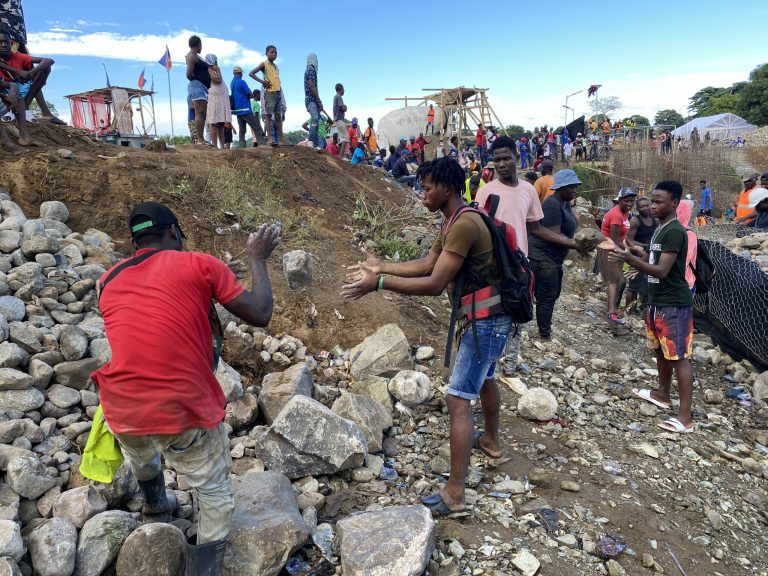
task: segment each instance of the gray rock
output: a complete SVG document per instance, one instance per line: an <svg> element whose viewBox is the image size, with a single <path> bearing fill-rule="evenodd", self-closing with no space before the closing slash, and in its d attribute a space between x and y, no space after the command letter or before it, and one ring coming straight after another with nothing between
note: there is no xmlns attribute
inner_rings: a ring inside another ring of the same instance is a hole
<svg viewBox="0 0 768 576"><path fill-rule="evenodd" d="M271 424L291 398L297 395L312 397L314 382L311 372L305 363L300 363L293 366L282 372L271 373L264 376L262 383L262 389L259 396L259 408L266 421Z"/></svg>
<svg viewBox="0 0 768 576"><path fill-rule="evenodd" d="M305 396L300 395L292 397L270 427L261 430L256 434L255 453L269 469L278 471L293 479L309 475L330 474L362 466L367 449L367 443L364 435L356 424L339 416L318 402Z"/></svg>
<svg viewBox="0 0 768 576"><path fill-rule="evenodd" d="M223 392L228 403L238 399L243 396L243 387L241 378L239 373L225 362L223 359L220 359L219 364L215 373L215 376Z"/></svg>
<svg viewBox="0 0 768 576"><path fill-rule="evenodd" d="M99 576L116 558L125 539L138 527L139 523L130 513L116 510L109 510L96 515L88 520L81 530L77 550L76 559L75 576Z"/></svg>
<svg viewBox="0 0 768 576"><path fill-rule="evenodd" d="M393 401L388 389L388 385L390 379L376 376L369 376L361 381L353 382L350 387L350 391L354 393L369 396L379 402L387 411L391 413L394 406Z"/></svg>
<svg viewBox="0 0 768 576"><path fill-rule="evenodd" d="M10 443L25 432L25 424L23 420L14 420L4 421L0 422L0 443L8 444Z"/></svg>
<svg viewBox="0 0 768 576"><path fill-rule="evenodd" d="M89 279L93 281L93 282L97 282L99 279L106 271L103 267L93 264L83 264L85 265L78 266L74 268L76 272L80 275L82 279Z"/></svg>
<svg viewBox="0 0 768 576"><path fill-rule="evenodd" d="M28 499L34 499L38 498L56 484L57 480L36 456L17 456L10 459L7 468L7 476L6 480L9 486L17 493L21 496Z"/></svg>
<svg viewBox="0 0 768 576"><path fill-rule="evenodd" d="M0 342L7 340L10 334L10 331L8 322L4 316L0 315Z"/></svg>
<svg viewBox="0 0 768 576"><path fill-rule="evenodd" d="M37 254L46 253L55 254L59 249L59 244L57 239L51 236L45 235L32 235L34 236L25 237L21 244L21 250L25 257L30 258L34 258Z"/></svg>
<svg viewBox="0 0 768 576"><path fill-rule="evenodd" d="M413 368L411 357L410 346L402 330L395 324L388 324L378 329L374 334L368 337L350 351L350 375L356 380L361 380L368 376L378 376L389 372L394 373L401 370Z"/></svg>
<svg viewBox="0 0 768 576"><path fill-rule="evenodd" d="M150 523L139 527L128 536L119 552L116 565L116 576L177 576L184 565L186 541L184 534L176 526L162 523Z"/></svg>
<svg viewBox="0 0 768 576"><path fill-rule="evenodd" d="M80 390L86 388L90 379L90 374L102 366L100 360L95 358L87 358L79 360L60 363L53 367L55 382L59 384Z"/></svg>
<svg viewBox="0 0 768 576"><path fill-rule="evenodd" d="M404 370L399 372L390 381L388 385L388 389L391 394L405 405L412 407L427 401L431 393L431 383L429 377L425 374L421 372L410 370Z"/></svg>
<svg viewBox="0 0 768 576"><path fill-rule="evenodd" d="M0 483L0 519L17 521L20 504L20 496L15 492L5 483Z"/></svg>
<svg viewBox="0 0 768 576"><path fill-rule="evenodd" d="M28 370L34 387L41 390L45 389L49 384L54 373L53 368L41 360L36 358L32 358L29 363Z"/></svg>
<svg viewBox="0 0 768 576"><path fill-rule="evenodd" d="M5 556L10 557L17 561L20 560L24 553L24 545L19 526L16 522L9 520L0 520L0 556Z"/></svg>
<svg viewBox="0 0 768 576"><path fill-rule="evenodd" d="M83 358L88 349L88 339L84 332L78 326L66 325L61 327L59 339L60 341L60 349L66 361L75 361Z"/></svg>
<svg viewBox="0 0 768 576"><path fill-rule="evenodd" d="M0 296L0 315L4 316L7 322L19 321L23 320L26 313L25 305L23 301L13 296L7 295L5 296Z"/></svg>
<svg viewBox="0 0 768 576"><path fill-rule="evenodd" d="M89 352L89 356L98 359L102 364L106 364L111 360L112 354L111 347L107 338L97 338L90 341Z"/></svg>
<svg viewBox="0 0 768 576"><path fill-rule="evenodd" d="M65 204L59 201L46 201L41 203L40 208L40 218L45 219L50 219L65 223L69 220L69 212Z"/></svg>
<svg viewBox="0 0 768 576"><path fill-rule="evenodd" d="M758 399L763 400L768 400L768 370L758 375L758 376L753 386L753 396Z"/></svg>
<svg viewBox="0 0 768 576"><path fill-rule="evenodd" d="M359 514L342 519L336 524L337 534L336 544L340 555L342 570L345 576L419 576L425 571L435 544L435 524L428 509L423 506L406 505L388 508L377 511Z"/></svg>
<svg viewBox="0 0 768 576"><path fill-rule="evenodd" d="M73 573L75 566L77 546L77 530L72 523L63 518L53 518L39 523L31 531L27 537L31 560L35 573L41 576L69 576Z"/></svg>
<svg viewBox="0 0 768 576"><path fill-rule="evenodd" d="M21 231L23 236L41 235L45 234L45 222L40 218L35 219L29 219L24 222L21 227Z"/></svg>
<svg viewBox="0 0 768 576"><path fill-rule="evenodd" d="M107 503L102 494L97 491L91 486L84 486L63 492L53 506L53 516L64 518L71 522L78 530L82 528L86 521L97 514L103 512L107 509Z"/></svg>
<svg viewBox="0 0 768 576"><path fill-rule="evenodd" d="M313 275L313 260L311 254L303 250L294 250L284 254L282 262L284 273L290 289L300 289L306 287L311 283Z"/></svg>
<svg viewBox="0 0 768 576"><path fill-rule="evenodd" d="M256 396L246 391L241 398L227 404L225 411L225 422L231 426L235 430L239 430L253 424L258 416L258 400Z"/></svg>
<svg viewBox="0 0 768 576"><path fill-rule="evenodd" d="M0 411L7 411L28 412L40 408L45 401L43 394L35 388L24 390L16 390L0 391Z"/></svg>
<svg viewBox="0 0 768 576"><path fill-rule="evenodd" d="M77 404L80 402L80 393L78 390L57 384L53 384L47 391L48 400L56 406L63 408L68 408Z"/></svg>
<svg viewBox="0 0 768 576"><path fill-rule="evenodd" d="M21 238L22 236L20 232L13 230L0 230L0 252L7 254L9 254L20 247L21 243Z"/></svg>
<svg viewBox="0 0 768 576"><path fill-rule="evenodd" d="M84 261L83 258L83 254L77 246L73 244L66 244L61 247L58 255L64 259L64 260L69 266L74 267L82 265ZM61 241L60 246L63 244Z"/></svg>
<svg viewBox="0 0 768 576"><path fill-rule="evenodd" d="M335 401L332 407L332 411L347 419L356 423L365 436L368 444L368 451L373 454L382 450L383 431L389 428L393 425L392 415L379 402L368 396L348 393L342 393L342 396Z"/></svg>
<svg viewBox="0 0 768 576"><path fill-rule="evenodd" d="M289 481L278 472L250 472L241 476L234 477L232 482L235 502L235 510L230 524L231 530L224 562L224 572L229 576L277 576L292 553L300 548L309 536L309 529L299 512L293 489Z"/></svg>
<svg viewBox="0 0 768 576"><path fill-rule="evenodd" d="M14 367L27 364L29 360L29 354L17 345L8 341L0 343L0 366L5 367Z"/></svg>
<svg viewBox="0 0 768 576"><path fill-rule="evenodd" d="M0 391L15 390L24 390L29 389L32 385L32 378L27 374L13 368L3 367L5 368L0 368Z"/></svg>
<svg viewBox="0 0 768 576"><path fill-rule="evenodd" d="M540 564L539 560L527 549L522 549L511 557L511 562L519 572L525 576L534 576L537 572L539 570Z"/></svg>
<svg viewBox="0 0 768 576"><path fill-rule="evenodd" d="M558 406L557 400L551 392L543 388L531 388L521 396L518 402L518 412L521 417L538 421L546 421L551 419L556 415Z"/></svg>
<svg viewBox="0 0 768 576"><path fill-rule="evenodd" d="M19 228L27 219L22 209L14 202L10 200L2 200L0 203L0 208L2 211L3 219L4 221L13 220L18 224Z"/></svg>
<svg viewBox="0 0 768 576"><path fill-rule="evenodd" d="M56 266L57 262L56 258L53 254L47 253L40 253L35 256L35 262L39 264L45 268L51 268Z"/></svg>
<svg viewBox="0 0 768 576"><path fill-rule="evenodd" d="M42 347L36 333L35 329L30 326L26 323L17 321L9 323L9 340L21 348L26 352L30 354L35 354L42 351Z"/></svg>

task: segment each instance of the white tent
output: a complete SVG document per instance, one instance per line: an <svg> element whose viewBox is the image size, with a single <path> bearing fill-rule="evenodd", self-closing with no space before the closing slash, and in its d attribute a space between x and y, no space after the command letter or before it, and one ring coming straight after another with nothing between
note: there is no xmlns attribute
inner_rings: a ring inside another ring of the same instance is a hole
<svg viewBox="0 0 768 576"><path fill-rule="evenodd" d="M696 118L679 127L672 132L673 136L681 136L687 140L694 128L698 128L699 137L703 143L706 133L709 132L712 141L719 140L724 140L738 137L756 129L757 126L750 124L740 117L731 113L723 113L711 116Z"/></svg>
<svg viewBox="0 0 768 576"><path fill-rule="evenodd" d="M379 119L377 133L377 141L380 147L386 148L390 145L398 145L400 138L404 138L408 139L412 136L417 136L425 130L427 112L428 108L422 105L420 106L412 106L398 109L390 112L383 117ZM435 118L439 128L439 124L438 120L441 116L438 107L435 107ZM428 137L432 137L429 133Z"/></svg>

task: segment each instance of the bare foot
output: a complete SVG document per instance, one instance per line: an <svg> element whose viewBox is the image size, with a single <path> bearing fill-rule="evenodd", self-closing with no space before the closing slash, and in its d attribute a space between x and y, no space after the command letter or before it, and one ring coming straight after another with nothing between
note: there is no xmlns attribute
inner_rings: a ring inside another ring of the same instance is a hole
<svg viewBox="0 0 768 576"><path fill-rule="evenodd" d="M40 118L54 124L61 125L66 125L66 122L62 121L62 120L55 116L51 115L52 116L41 116Z"/></svg>
<svg viewBox="0 0 768 576"><path fill-rule="evenodd" d="M19 138L17 143L21 146L35 146L42 147L45 145L40 142L32 138Z"/></svg>
<svg viewBox="0 0 768 576"><path fill-rule="evenodd" d="M488 456L493 459L497 459L503 457L503 452L500 446L496 443L492 443L488 440L484 434L478 438L478 445L482 452L483 452Z"/></svg>

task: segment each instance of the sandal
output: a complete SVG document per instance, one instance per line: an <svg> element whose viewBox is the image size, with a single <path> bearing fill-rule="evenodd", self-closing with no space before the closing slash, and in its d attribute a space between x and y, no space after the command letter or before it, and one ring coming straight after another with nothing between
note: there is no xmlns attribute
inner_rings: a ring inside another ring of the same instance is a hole
<svg viewBox="0 0 768 576"><path fill-rule="evenodd" d="M635 388L631 391L634 395L663 409L669 410L671 408L671 404L667 404L663 402L659 401L655 399L651 396L651 390L647 389L639 389Z"/></svg>
<svg viewBox="0 0 768 576"><path fill-rule="evenodd" d="M684 434L691 433L695 431L696 425L692 422L690 426L686 426L679 421L678 419L673 417L666 420L662 422L658 422L657 426L665 431Z"/></svg>
<svg viewBox="0 0 768 576"><path fill-rule="evenodd" d="M498 459L503 457L503 452L496 454L492 453L486 449L481 445L480 440L484 433L484 431L478 430L474 432L472 448L480 451L490 458L493 459Z"/></svg>
<svg viewBox="0 0 768 576"><path fill-rule="evenodd" d="M459 515L467 515L469 511L466 506L462 509L456 510L451 509L443 499L440 493L437 492L430 495L418 498L420 503L430 510L433 518L448 517Z"/></svg>

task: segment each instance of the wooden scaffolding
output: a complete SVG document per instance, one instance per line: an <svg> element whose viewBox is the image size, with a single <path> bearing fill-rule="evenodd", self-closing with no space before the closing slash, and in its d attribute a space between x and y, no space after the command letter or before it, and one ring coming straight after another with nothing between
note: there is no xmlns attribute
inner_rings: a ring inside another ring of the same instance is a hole
<svg viewBox="0 0 768 576"><path fill-rule="evenodd" d="M455 88L423 88L422 91L431 93L426 95L415 97L398 97L384 98L388 101L404 101L405 107L409 107L409 101L413 102L413 106L422 106L427 107L430 103L439 107L440 119L436 113L435 121L439 128L441 135L466 137L473 135L479 124L485 127L496 126L503 134L508 135L501 121L495 113L488 100L487 93L489 89L474 87L469 88L462 86Z"/></svg>

